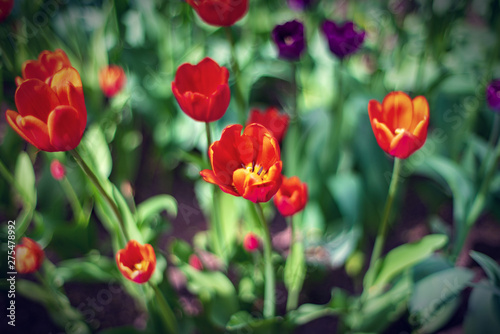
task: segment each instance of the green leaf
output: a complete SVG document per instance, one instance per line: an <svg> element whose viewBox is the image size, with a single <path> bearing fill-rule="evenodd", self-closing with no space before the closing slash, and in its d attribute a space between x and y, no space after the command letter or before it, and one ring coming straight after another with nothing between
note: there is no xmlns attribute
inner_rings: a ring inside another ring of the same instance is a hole
<svg viewBox="0 0 500 334"><path fill-rule="evenodd" d="M462 167L458 165L453 161L446 158L432 155L426 158L424 163L416 168L419 173L432 179L445 187L450 189L452 193L453 203L453 217L458 233L465 231L465 222L469 207L474 195L474 188L471 180Z"/></svg>
<svg viewBox="0 0 500 334"><path fill-rule="evenodd" d="M199 271L188 265L183 265L180 268L187 277L187 286L189 291L194 294L198 295L204 306L206 313L211 321L218 326L224 327L232 315L238 311L239 305L236 291L231 281L221 272L216 271L212 272L204 271Z"/></svg>
<svg viewBox="0 0 500 334"><path fill-rule="evenodd" d="M394 278L405 270L420 262L432 254L436 250L441 248L447 243L448 239L445 235L435 235L428 235L417 242L404 244L392 250L383 258L378 260L373 267L369 269L365 276L364 285L365 292L369 290L370 294L374 293L376 294L382 291L386 284L387 284ZM372 286L366 286L366 285L371 274L375 276Z"/></svg>
<svg viewBox="0 0 500 334"><path fill-rule="evenodd" d="M162 211L166 211L170 215L177 216L177 202L173 196L167 195L157 195L146 200L138 205L136 214L137 216L137 221L142 223L154 215L161 213Z"/></svg>
<svg viewBox="0 0 500 334"><path fill-rule="evenodd" d="M390 323L400 318L405 311L407 303L412 291L412 284L410 275L403 275L395 284L391 289L381 294L367 298L360 311L353 310L346 315L346 322L355 332L376 333L382 333Z"/></svg>
<svg viewBox="0 0 500 334"><path fill-rule="evenodd" d="M464 334L471 334L479 333L484 334L495 334L500 333L500 320L499 316L500 312L500 295L497 288L495 291L488 281L482 279L473 290L469 298L467 311L464 322Z"/></svg>
<svg viewBox="0 0 500 334"><path fill-rule="evenodd" d="M281 322L283 318L277 317L271 318L269 319L253 318L251 314L246 311L239 311L231 316L230 320L227 323L226 328L229 332L233 332L242 333L242 332L258 330L260 332L264 332L267 330L273 330L277 324Z"/></svg>
<svg viewBox="0 0 500 334"><path fill-rule="evenodd" d="M107 141L103 132L97 124L93 124L86 132L82 139L82 143L79 147L79 152L92 170L98 174L99 178L104 180L108 179L112 169L112 158Z"/></svg>
<svg viewBox="0 0 500 334"><path fill-rule="evenodd" d="M286 262L284 270L284 283L288 291L295 291L299 292L301 290L304 280L306 272L305 255L304 251L304 247L302 243L297 241L292 244L291 250Z"/></svg>
<svg viewBox="0 0 500 334"><path fill-rule="evenodd" d="M343 219L341 230L335 233L336 237L325 245L330 254L330 262L332 266L339 266L343 264L355 249L361 235L361 226L360 222L363 209L362 204L363 189L361 179L357 174L345 173L329 179L327 185L329 190L336 202Z"/></svg>
<svg viewBox="0 0 500 334"><path fill-rule="evenodd" d="M124 227L128 235L129 239L133 239L138 241L139 243L144 244L145 242L143 236L139 230L135 219L131 212L129 207L126 201L121 193L114 184L111 184L113 192L112 195L124 221Z"/></svg>
<svg viewBox="0 0 500 334"><path fill-rule="evenodd" d="M34 209L36 205L36 201L35 174L31 161L27 153L23 151L19 155L16 163L14 177L16 182L20 188L21 194L20 194L23 200L23 202L26 201L25 205L31 206L31 209Z"/></svg>
<svg viewBox="0 0 500 334"><path fill-rule="evenodd" d="M453 316L461 301L460 294L472 279L474 274L471 270L464 268L457 267L443 270L428 276L420 280L414 287L412 296L409 304L410 318L412 325L419 327L419 332L432 333L438 330L449 321L449 319Z"/></svg>
<svg viewBox="0 0 500 334"><path fill-rule="evenodd" d="M115 281L119 276L119 275L115 261L113 259L95 254L94 254L84 258L67 260L58 263L54 270L53 276L55 280L59 281L63 284L70 281L87 282L91 282L102 281L100 282Z"/></svg>
<svg viewBox="0 0 500 334"><path fill-rule="evenodd" d="M182 263L188 263L190 255L193 253L193 250L189 243L183 240L177 239L175 239L171 242L170 247L170 253L172 258L172 262L176 265L180 265Z"/></svg>
<svg viewBox="0 0 500 334"><path fill-rule="evenodd" d="M493 259L486 255L475 251L471 251L470 256L480 265L487 275L491 281L496 287L500 288L500 266Z"/></svg>

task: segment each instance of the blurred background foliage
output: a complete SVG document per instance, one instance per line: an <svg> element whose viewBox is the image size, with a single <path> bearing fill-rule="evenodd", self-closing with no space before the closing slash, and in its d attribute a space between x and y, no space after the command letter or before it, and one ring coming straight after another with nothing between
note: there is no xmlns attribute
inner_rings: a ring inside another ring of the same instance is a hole
<svg viewBox="0 0 500 334"><path fill-rule="evenodd" d="M275 105L292 116L291 123L282 146L285 176L297 175L308 184L310 199L299 219L309 265L324 270L345 266L348 275L360 282L380 219L390 180L392 162L377 145L368 119L367 106L370 99L381 101L388 92L401 89L412 96L423 95L429 100L431 121L426 145L405 162L394 222L403 229L420 224L426 233L445 233L451 242L445 247L446 263L428 273L450 270L463 245L458 240L468 233L467 216L482 179L481 166L486 163L493 142L489 141L494 115L485 103L485 87L491 79L500 77L500 0L465 0L317 1L311 10L300 12L291 11L284 0L251 0L248 14L230 30L240 71L239 80L248 109ZM23 62L37 57L42 50L63 49L81 75L89 119L83 142L97 169L117 186L134 213L137 204L156 194L171 194L179 204L161 204L145 222L152 240L165 247L165 236L173 236L193 243L196 248L216 253L226 265L230 260L240 261L242 230L254 230L244 202L223 194L223 236L215 247L206 233L205 217L210 217L212 186L199 179L199 170L207 166L205 128L181 112L171 92L171 84L178 66L185 62L196 63L207 55L231 70L231 48L224 30L206 25L185 2L152 0L106 1L35 0L17 1L10 17L0 25L1 109L14 108L15 77L20 75ZM107 235L101 228L102 217L93 211L92 193L76 163L65 154L40 152L26 144L8 125L3 116L0 121L0 159L11 173L20 169L16 178L30 189L37 187L32 211L27 214L33 222L29 231L44 246L50 245L51 256L69 267L71 258L86 256L96 250L112 257ZM338 21L351 20L368 34L361 50L342 63L331 54L319 26L326 18ZM280 59L269 35L274 26L297 18L305 23L307 52L295 65ZM49 166L53 158L61 159L67 167L69 181L80 199L86 219L78 223L61 188L50 175ZM124 67L127 77L127 88L112 99L105 98L99 89L97 72L108 63ZM4 178L0 178L0 220L17 218L22 203ZM485 203L491 221L500 222L500 176L497 172ZM218 139L223 128L229 124L245 122L247 115L240 115L233 91L233 99L224 117L215 123L214 138ZM339 98L344 100L339 148L332 147L330 135L335 126L333 111ZM199 278L184 267L185 274L190 278L190 290L196 293ZM35 168L29 181L22 169L27 162L24 150ZM406 239L395 235L390 247L418 239L408 233ZM239 292L241 300L254 300L254 287ZM427 277L419 281L418 291L436 284ZM265 204L265 212L271 218L276 215L271 204ZM419 310L419 300L411 299L411 310ZM185 264L178 246L170 249ZM470 272L460 274L464 282L470 281ZM293 95L293 81L298 85L298 96ZM100 269L88 269L99 279ZM230 83L234 89L235 77L231 71ZM171 223L178 209L179 213L172 229ZM339 153L338 161L332 160L337 149ZM454 310L442 317L448 320ZM241 280L239 289L249 281ZM280 227L271 227L275 234ZM343 86L338 89L339 76ZM197 213L200 206L205 215Z"/></svg>

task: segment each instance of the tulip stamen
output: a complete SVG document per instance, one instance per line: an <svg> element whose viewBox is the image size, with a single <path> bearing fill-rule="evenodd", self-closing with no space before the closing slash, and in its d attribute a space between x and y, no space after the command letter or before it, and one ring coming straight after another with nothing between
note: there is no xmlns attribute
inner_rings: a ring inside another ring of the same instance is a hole
<svg viewBox="0 0 500 334"><path fill-rule="evenodd" d="M259 171L256 173L260 176L263 170L263 166L261 166Z"/></svg>
<svg viewBox="0 0 500 334"><path fill-rule="evenodd" d="M403 128L397 128L395 131L395 132L398 136L399 134L404 132L406 130Z"/></svg>

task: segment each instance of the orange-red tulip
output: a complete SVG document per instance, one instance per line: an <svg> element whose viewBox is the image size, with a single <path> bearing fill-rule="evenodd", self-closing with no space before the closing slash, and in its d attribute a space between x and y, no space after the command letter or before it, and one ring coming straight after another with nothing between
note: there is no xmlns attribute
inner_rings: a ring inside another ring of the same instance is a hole
<svg viewBox="0 0 500 334"><path fill-rule="evenodd" d="M31 239L26 237L22 237L22 242L15 247L15 263L16 271L21 274L32 273L37 271L41 266L43 262L44 258L44 252L38 243Z"/></svg>
<svg viewBox="0 0 500 334"><path fill-rule="evenodd" d="M262 112L257 109L251 109L250 114L247 124L258 123L266 127L274 136L279 142L281 142L287 130L289 121L289 116L285 113L279 113L278 109L274 107L270 107Z"/></svg>
<svg viewBox="0 0 500 334"><path fill-rule="evenodd" d="M15 94L15 101L18 111L6 110L6 117L11 127L24 139L41 150L50 152L59 151L67 151L75 148L80 143L86 125L87 117L82 85L79 73L72 67L68 67L66 63L67 58L62 50L57 50L53 53L45 51L40 54L38 61L26 61L23 66L23 78L16 78L19 85Z"/></svg>
<svg viewBox="0 0 500 334"><path fill-rule="evenodd" d="M276 194L273 200L276 207L280 213L284 216L290 216L304 209L307 203L308 199L308 189L306 183L302 183L300 179L295 176L289 178L283 177L282 185Z"/></svg>
<svg viewBox="0 0 500 334"><path fill-rule="evenodd" d="M0 0L0 22L5 20L10 14L13 8L14 4L14 0Z"/></svg>
<svg viewBox="0 0 500 334"><path fill-rule="evenodd" d="M202 20L208 24L216 26L231 26L243 17L248 10L249 0L187 0L187 2L198 14Z"/></svg>
<svg viewBox="0 0 500 334"><path fill-rule="evenodd" d="M126 83L126 76L123 68L117 65L110 65L106 66L100 70L98 78L100 87L104 95L109 98L114 96L122 90Z"/></svg>
<svg viewBox="0 0 500 334"><path fill-rule="evenodd" d="M156 266L156 257L153 248L150 244L146 244L142 245L135 240L130 240L127 244L125 249L119 250L116 255L116 261L119 269L125 278L140 284L147 282L151 278Z"/></svg>
<svg viewBox="0 0 500 334"><path fill-rule="evenodd" d="M230 90L228 85L229 73L227 69L218 65L215 61L207 57L195 66L187 63L182 64L177 70L174 81L172 83L172 91L182 110L189 116L195 120L203 122L212 122L221 118L227 110L230 100Z"/></svg>
<svg viewBox="0 0 500 334"><path fill-rule="evenodd" d="M246 251L252 253L250 252L254 252L259 249L260 243L258 237L254 234L252 233L248 233L244 238L243 242L243 246Z"/></svg>
<svg viewBox="0 0 500 334"><path fill-rule="evenodd" d="M422 96L418 96L412 100L408 95L402 92L391 92L386 96L381 104L375 100L370 100L368 107L369 116L373 131L380 147L387 153L395 157L403 159L407 158L424 145L427 135L427 131L429 119L429 107L426 98Z"/></svg>
<svg viewBox="0 0 500 334"><path fill-rule="evenodd" d="M16 82L17 86L29 79L38 79L42 81L45 81L63 68L72 67L72 66L65 52L60 49L56 49L54 52L46 50L40 53L37 60L27 60L22 67L22 77L16 77Z"/></svg>
<svg viewBox="0 0 500 334"><path fill-rule="evenodd" d="M245 128L241 135L242 125L230 125L223 130L220 141L213 142L209 149L209 157L211 162L212 170L207 169L199 172L205 181L218 185L224 192L247 199L255 203L269 201L280 188L282 177L281 173L282 165L279 143L265 127L259 124L253 123Z"/></svg>

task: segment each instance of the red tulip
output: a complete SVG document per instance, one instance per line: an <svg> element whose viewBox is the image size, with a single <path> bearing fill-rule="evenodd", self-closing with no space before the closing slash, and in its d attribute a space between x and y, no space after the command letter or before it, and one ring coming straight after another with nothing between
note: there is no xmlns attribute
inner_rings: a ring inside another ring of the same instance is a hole
<svg viewBox="0 0 500 334"><path fill-rule="evenodd" d="M219 26L231 26L243 17L248 10L249 0L187 0L187 3L196 11L203 21L210 25Z"/></svg>
<svg viewBox="0 0 500 334"><path fill-rule="evenodd" d="M0 0L0 22L5 20L10 14L13 8L14 4L14 0Z"/></svg>
<svg viewBox="0 0 500 334"><path fill-rule="evenodd" d="M37 271L41 266L43 262L44 258L44 252L38 243L31 239L26 237L22 237L22 242L15 247L15 263L16 271L21 274L32 273Z"/></svg>
<svg viewBox="0 0 500 334"><path fill-rule="evenodd" d="M113 97L122 90L126 83L126 76L123 68L117 65L110 65L106 66L99 71L99 84L101 89L106 97Z"/></svg>
<svg viewBox="0 0 500 334"><path fill-rule="evenodd" d="M25 61L22 67L22 77L16 77L16 82L17 86L29 79L38 79L42 81L45 81L64 68L72 67L72 66L65 52L60 49L58 49L53 52L46 50L40 53L37 60L29 60Z"/></svg>
<svg viewBox="0 0 500 334"><path fill-rule="evenodd" d="M247 126L241 136L242 125L230 125L223 130L220 141L213 142L209 149L209 157L211 162L212 170L205 169L199 173L205 181L218 185L224 192L247 199L255 203L269 201L278 190L281 184L281 176L282 164L279 145L277 141L266 128L259 124L254 123Z"/></svg>
<svg viewBox="0 0 500 334"><path fill-rule="evenodd" d="M66 171L64 165L58 160L54 159L51 163L50 168L51 173L54 179L58 180L62 180L64 178Z"/></svg>
<svg viewBox="0 0 500 334"><path fill-rule="evenodd" d="M125 278L140 284L147 282L151 278L156 266L156 257L152 246L149 244L140 245L136 240L130 240L127 244L125 249L119 250L116 255L116 261L119 269Z"/></svg>
<svg viewBox="0 0 500 334"><path fill-rule="evenodd" d="M80 142L86 125L87 117L82 85L79 73L72 67L67 67L64 59L65 55L63 51L59 50L53 53L45 51L40 54L39 61L25 62L23 69L23 79L18 78L19 85L15 94L15 101L18 111L6 110L6 117L11 127L24 139L41 150L51 152L73 150Z"/></svg>
<svg viewBox="0 0 500 334"><path fill-rule="evenodd" d="M277 108L271 107L262 112L257 109L252 109L248 120L247 125L251 123L258 123L266 127L273 135L279 142L281 142L288 128L289 116L285 113L280 114Z"/></svg>
<svg viewBox="0 0 500 334"><path fill-rule="evenodd" d="M246 251L249 252L254 252L259 249L260 243L258 238L255 234L251 233L248 233L244 238L243 242L243 246Z"/></svg>
<svg viewBox="0 0 500 334"><path fill-rule="evenodd" d="M403 159L407 158L417 150L423 146L426 140L429 117L429 107L426 98L422 96L418 96L412 100L408 95L402 92L391 92L386 96L381 105L378 101L372 100L369 101L368 110L370 120L374 134L379 145L385 152L395 157Z"/></svg>
<svg viewBox="0 0 500 334"><path fill-rule="evenodd" d="M189 116L195 120L203 122L212 122L221 118L227 110L230 100L230 90L228 84L229 73L227 69L218 65L215 61L207 57L195 66L187 63L181 65L177 70L174 81L172 83L172 91L182 110Z"/></svg>
<svg viewBox="0 0 500 334"><path fill-rule="evenodd" d="M308 191L306 183L302 183L298 177L294 176L290 178L283 177L282 184L279 190L276 194L273 200L276 207L280 213L284 216L290 216L304 209L307 203L308 199Z"/></svg>
<svg viewBox="0 0 500 334"><path fill-rule="evenodd" d="M189 265L195 269L199 271L203 270L203 265L200 259L197 255L193 254L191 254L188 261L189 261Z"/></svg>

